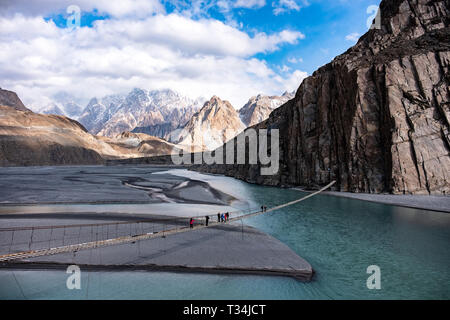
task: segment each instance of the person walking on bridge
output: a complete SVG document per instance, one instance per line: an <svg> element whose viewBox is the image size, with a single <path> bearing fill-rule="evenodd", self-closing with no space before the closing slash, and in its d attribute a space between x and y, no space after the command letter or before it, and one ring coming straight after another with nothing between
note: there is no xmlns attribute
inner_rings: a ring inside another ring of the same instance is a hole
<svg viewBox="0 0 450 320"><path fill-rule="evenodd" d="M226 211L225 217L225 221L228 222L229 217L229 213L227 212Z"/></svg>
<svg viewBox="0 0 450 320"><path fill-rule="evenodd" d="M221 219L220 213L218 213L217 216L217 222L220 223Z"/></svg>
<svg viewBox="0 0 450 320"><path fill-rule="evenodd" d="M194 226L194 219L192 218L190 218L190 228L192 229Z"/></svg>
<svg viewBox="0 0 450 320"><path fill-rule="evenodd" d="M225 217L223 213L221 215L221 222L224 222L225 221Z"/></svg>
<svg viewBox="0 0 450 320"><path fill-rule="evenodd" d="M205 218L206 222L206 226L208 226L209 220L210 219L209 216L206 216Z"/></svg>

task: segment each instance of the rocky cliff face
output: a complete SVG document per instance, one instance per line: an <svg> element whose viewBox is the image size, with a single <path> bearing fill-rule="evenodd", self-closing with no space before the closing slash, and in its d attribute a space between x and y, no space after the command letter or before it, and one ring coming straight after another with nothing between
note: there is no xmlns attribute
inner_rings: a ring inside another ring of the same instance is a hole
<svg viewBox="0 0 450 320"><path fill-rule="evenodd" d="M294 98L296 92L286 92L280 96L270 96L260 95L250 98L248 102L239 110L239 114L242 121L247 127L255 125L267 119L272 111L274 110L293 98Z"/></svg>
<svg viewBox="0 0 450 320"><path fill-rule="evenodd" d="M203 107L199 112L192 116L191 120L182 128L176 130L171 133L169 140L177 144L184 149L194 152L208 150L213 150L234 137L247 127L241 121L238 113L228 101L221 100L218 96L213 96L209 101L205 103Z"/></svg>
<svg viewBox="0 0 450 320"><path fill-rule="evenodd" d="M377 193L381 192L421 194L450 193L450 136L449 132L450 108L449 95L450 69L450 10L448 1L432 0L384 0L381 4L381 29L372 29L362 37L356 45L303 81L294 98L273 112L269 118L256 128L280 129L280 170L276 176L260 176L257 165L202 166L201 170L228 174L251 182L272 185L299 185L310 187L324 185L333 180L337 180L336 189L344 191Z"/></svg>

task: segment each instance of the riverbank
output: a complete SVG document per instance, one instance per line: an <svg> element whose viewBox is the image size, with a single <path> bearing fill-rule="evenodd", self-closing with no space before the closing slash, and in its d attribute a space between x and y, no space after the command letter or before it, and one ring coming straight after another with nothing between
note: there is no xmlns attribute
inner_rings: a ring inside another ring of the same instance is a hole
<svg viewBox="0 0 450 320"><path fill-rule="evenodd" d="M358 193L335 191L327 191L320 194L358 200L378 203L392 205L409 208L450 213L450 195L408 195L386 194L376 194ZM244 181L251 184L265 186L264 184L261 184L247 181L244 179L221 173L203 171L196 167L191 167L187 170L207 175L230 177ZM287 188L290 189L310 193L315 192L315 190L307 189L301 187L289 186L281 187L270 185L266 186L283 189Z"/></svg>
<svg viewBox="0 0 450 320"><path fill-rule="evenodd" d="M53 167L28 167L0 168L0 205L5 206L47 205L71 205L146 204L150 205L168 203L180 203L192 205L228 206L238 199L217 189L202 181L163 173L168 170L181 167L165 166L84 166Z"/></svg>
<svg viewBox="0 0 450 320"><path fill-rule="evenodd" d="M450 196L420 195L403 195L381 194L373 194L355 193L345 192L327 191L322 193L322 195L326 195L353 199L397 206L409 208L450 213ZM306 192L311 192L298 188L292 188L295 190Z"/></svg>

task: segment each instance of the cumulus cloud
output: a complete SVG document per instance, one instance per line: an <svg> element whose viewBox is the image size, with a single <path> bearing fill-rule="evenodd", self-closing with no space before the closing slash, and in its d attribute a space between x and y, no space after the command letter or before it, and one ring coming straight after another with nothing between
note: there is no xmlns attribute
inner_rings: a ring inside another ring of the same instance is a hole
<svg viewBox="0 0 450 320"><path fill-rule="evenodd" d="M0 11L5 15L13 15L18 12L19 12L25 15L38 16L45 16L52 13L65 11L67 7L74 4L80 7L81 11L90 12L95 9L102 13L107 14L113 17L124 17L129 16L138 17L142 17L157 13L161 13L165 12L163 5L157 0L98 0L94 1L90 0L79 0L75 1L71 0L46 0L40 1L18 0L2 0L0 3Z"/></svg>
<svg viewBox="0 0 450 320"><path fill-rule="evenodd" d="M86 31L92 34L85 36L97 37L100 42L106 38L117 39L123 44L131 41L136 42L157 43L172 47L174 49L182 48L185 53L242 56L250 56L260 52L269 52L277 50L281 44L294 44L305 37L301 32L286 30L270 35L263 33L258 33L251 37L246 33L227 25L220 21L212 19L193 20L186 17L174 14L168 15L157 15L144 20L109 20L99 21L94 29Z"/></svg>
<svg viewBox="0 0 450 320"><path fill-rule="evenodd" d="M304 79L308 77L308 74L305 72L300 70L296 70L287 77L289 78L282 78L281 76L277 76L279 82L283 83L285 90L289 91L293 91L297 89L300 85Z"/></svg>
<svg viewBox="0 0 450 320"><path fill-rule="evenodd" d="M265 6L266 5L266 1L264 0L238 0L232 5L236 8L260 8Z"/></svg>
<svg viewBox="0 0 450 320"><path fill-rule="evenodd" d="M309 5L308 1L306 0L277 0L272 3L273 9L274 7L273 12L275 15L279 15L285 13L293 11L298 11L303 7Z"/></svg>
<svg viewBox="0 0 450 320"><path fill-rule="evenodd" d="M351 41L354 42L358 41L360 34L355 32L356 33L352 33L346 36L345 38L347 41Z"/></svg>
<svg viewBox="0 0 450 320"><path fill-rule="evenodd" d="M281 65L283 66L279 66L278 68L281 72L286 73L286 72L290 72L291 68L285 65Z"/></svg>
<svg viewBox="0 0 450 320"><path fill-rule="evenodd" d="M17 92L26 103L34 105L48 103L49 97L60 91L65 91L86 100L94 96L126 92L135 87L150 89L170 88L192 97L218 95L231 101L236 108L241 107L250 96L260 93L275 94L295 89L307 74L299 70L281 76L263 60L254 58L255 54L278 50L281 46L297 43L304 35L298 31L286 30L274 34L258 33L251 36L220 21L209 19L194 20L178 14L156 14L140 19L128 17L96 21L92 28L84 27L73 30L58 28L51 20L45 21L42 16L14 15L0 17L0 86Z"/></svg>
<svg viewBox="0 0 450 320"><path fill-rule="evenodd" d="M303 60L300 56L299 58L291 57L292 58L288 58L288 62L292 64L296 64L304 62L303 61Z"/></svg>
<svg viewBox="0 0 450 320"><path fill-rule="evenodd" d="M174 7L176 12L182 15L190 17L210 17L209 13L211 9L215 9L222 13L225 17L230 19L230 12L234 9L238 9L242 8L249 9L260 9L266 5L266 0L161 0L165 3L169 3L171 7Z"/></svg>

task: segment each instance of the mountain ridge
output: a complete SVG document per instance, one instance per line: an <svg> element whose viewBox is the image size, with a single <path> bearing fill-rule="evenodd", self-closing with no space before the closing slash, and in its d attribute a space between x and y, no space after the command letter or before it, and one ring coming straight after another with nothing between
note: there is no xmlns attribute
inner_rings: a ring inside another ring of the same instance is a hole
<svg viewBox="0 0 450 320"><path fill-rule="evenodd" d="M183 127L172 132L170 136L169 141L173 142L192 152L207 150L212 150L216 148L232 138L246 128L242 122L236 109L226 100L222 100L217 96L213 96L210 100L206 102L200 110L192 116L188 123Z"/></svg>
<svg viewBox="0 0 450 320"><path fill-rule="evenodd" d="M256 96L250 98L248 102L239 110L239 114L242 121L247 127L255 125L267 119L272 111L276 109L285 103L295 97L295 92L287 92L287 91L280 96L268 96L260 94Z"/></svg>
<svg viewBox="0 0 450 320"><path fill-rule="evenodd" d="M15 92L7 90L0 88L0 106L4 106L12 108L16 110L22 111L26 111L31 112L31 110L25 107L25 106Z"/></svg>
<svg viewBox="0 0 450 320"><path fill-rule="evenodd" d="M96 97L91 98L87 105L76 119L86 127L90 133L113 138L122 132L143 133L176 143L181 137L174 139L183 129L186 137L190 129L185 127L196 113L200 110L207 101L203 98L189 99L170 89L156 90L146 90L139 88L135 88L126 95L109 95L100 99ZM279 96L270 96L259 94L251 98L242 108L237 111L241 120L245 126L253 125L266 119L272 111L288 100L293 98L293 93L286 92ZM45 114L66 115L65 109L59 104L55 103L39 110ZM60 101L74 101L73 97L66 93L61 95ZM196 150L203 144L192 141L197 146L191 145ZM213 137L211 142L214 147L218 144L214 142L218 137ZM222 139L230 139L230 135L225 135ZM237 126L239 121L235 120L233 126ZM205 134L203 140L210 140ZM234 112L230 112L231 117L235 117ZM216 125L214 130L219 130Z"/></svg>

